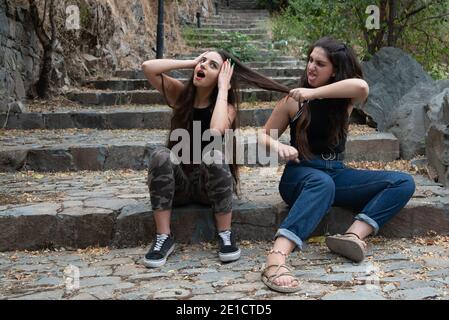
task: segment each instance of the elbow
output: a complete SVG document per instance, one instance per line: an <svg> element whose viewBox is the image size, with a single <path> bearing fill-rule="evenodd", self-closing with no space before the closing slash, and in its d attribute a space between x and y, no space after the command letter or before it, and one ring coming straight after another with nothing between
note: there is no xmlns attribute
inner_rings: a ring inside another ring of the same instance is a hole
<svg viewBox="0 0 449 320"><path fill-rule="evenodd" d="M148 72L151 68L151 60L146 60L148 61L144 61L141 66L141 70L146 71Z"/></svg>
<svg viewBox="0 0 449 320"><path fill-rule="evenodd" d="M369 86L367 82L363 80L361 80L359 86L359 96L361 101L365 101L367 98L369 94Z"/></svg>
<svg viewBox="0 0 449 320"><path fill-rule="evenodd" d="M211 135L214 136L223 136L225 133L226 128L218 126L212 126L211 124L210 131Z"/></svg>

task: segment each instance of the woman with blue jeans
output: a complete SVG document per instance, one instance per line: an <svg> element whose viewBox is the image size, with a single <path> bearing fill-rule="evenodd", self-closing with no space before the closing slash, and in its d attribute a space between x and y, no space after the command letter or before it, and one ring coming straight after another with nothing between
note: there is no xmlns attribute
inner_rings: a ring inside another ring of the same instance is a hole
<svg viewBox="0 0 449 320"><path fill-rule="evenodd" d="M338 41L326 37L317 41L310 50L308 56L308 63L299 88L291 90L289 96L278 104L264 127L265 132L259 136L261 142L267 146L274 147L281 159L288 160L279 185L281 197L290 207L289 213L276 233L274 246L267 256L267 262L262 274L262 281L271 289L282 292L294 292L300 289L299 282L285 263L288 255L297 247L301 249L304 241L309 237L332 206L351 208L358 212L353 223L344 235L326 237L326 244L331 251L358 262L364 259L366 251L366 245L363 239L371 234L376 234L380 228L404 207L414 193L415 187L413 177L402 172L362 170L347 168L342 161L346 140L350 115L355 103L366 101L369 91L368 85L363 79L362 70L352 49ZM290 125L291 146L282 144L269 135L271 129L277 130L278 137L282 134Z"/></svg>

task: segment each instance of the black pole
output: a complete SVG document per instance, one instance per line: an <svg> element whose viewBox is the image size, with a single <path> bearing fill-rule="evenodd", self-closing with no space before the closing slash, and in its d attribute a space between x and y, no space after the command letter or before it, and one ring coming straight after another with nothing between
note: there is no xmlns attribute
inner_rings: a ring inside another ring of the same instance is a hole
<svg viewBox="0 0 449 320"><path fill-rule="evenodd" d="M164 44L164 23L163 25L164 17L164 5L163 0L158 0L158 14L157 35L157 47L156 58L159 59L163 58Z"/></svg>
<svg viewBox="0 0 449 320"><path fill-rule="evenodd" d="M197 28L201 28L201 21L200 16L201 18L200 12L198 12L196 13L197 23Z"/></svg>
<svg viewBox="0 0 449 320"><path fill-rule="evenodd" d="M218 15L219 15L219 5L218 1L216 1L214 2L215 6L215 14Z"/></svg>

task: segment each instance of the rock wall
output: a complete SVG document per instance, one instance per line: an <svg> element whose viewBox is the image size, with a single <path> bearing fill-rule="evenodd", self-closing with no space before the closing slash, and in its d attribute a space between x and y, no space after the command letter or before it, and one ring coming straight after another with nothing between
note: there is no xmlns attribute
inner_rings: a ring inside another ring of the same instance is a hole
<svg viewBox="0 0 449 320"><path fill-rule="evenodd" d="M56 2L56 20L58 35L57 51L54 56L55 69L52 74L53 88L67 89L88 77L99 76L111 76L116 69L139 68L143 60L150 59L155 57L158 0L65 0ZM20 0L0 0L0 112L20 112L25 110L21 102L36 95L32 85L38 80L42 50L41 45L35 33L29 14L28 1ZM212 11L212 0L182 0L174 1L166 0L164 21L165 37L165 56L170 57L187 49L181 37L181 24L194 24L196 11L202 12L202 16L208 16ZM80 15L80 28L76 30L67 30L66 25L67 16L66 9L70 5L77 5ZM42 15L44 1L37 0Z"/></svg>
<svg viewBox="0 0 449 320"><path fill-rule="evenodd" d="M30 22L29 12L27 6L12 1L0 0L0 112L21 112L24 108L23 102L29 92L32 91L32 83L38 76L41 51L39 41Z"/></svg>

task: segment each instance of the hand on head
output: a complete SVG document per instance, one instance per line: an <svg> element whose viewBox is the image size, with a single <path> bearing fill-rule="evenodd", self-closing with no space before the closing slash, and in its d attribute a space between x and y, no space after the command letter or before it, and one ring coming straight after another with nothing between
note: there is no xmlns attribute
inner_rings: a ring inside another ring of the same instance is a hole
<svg viewBox="0 0 449 320"><path fill-rule="evenodd" d="M230 59L228 59L222 64L218 80L218 85L219 89L222 88L227 90L231 89L231 81L234 69L234 65L233 64L231 65Z"/></svg>

